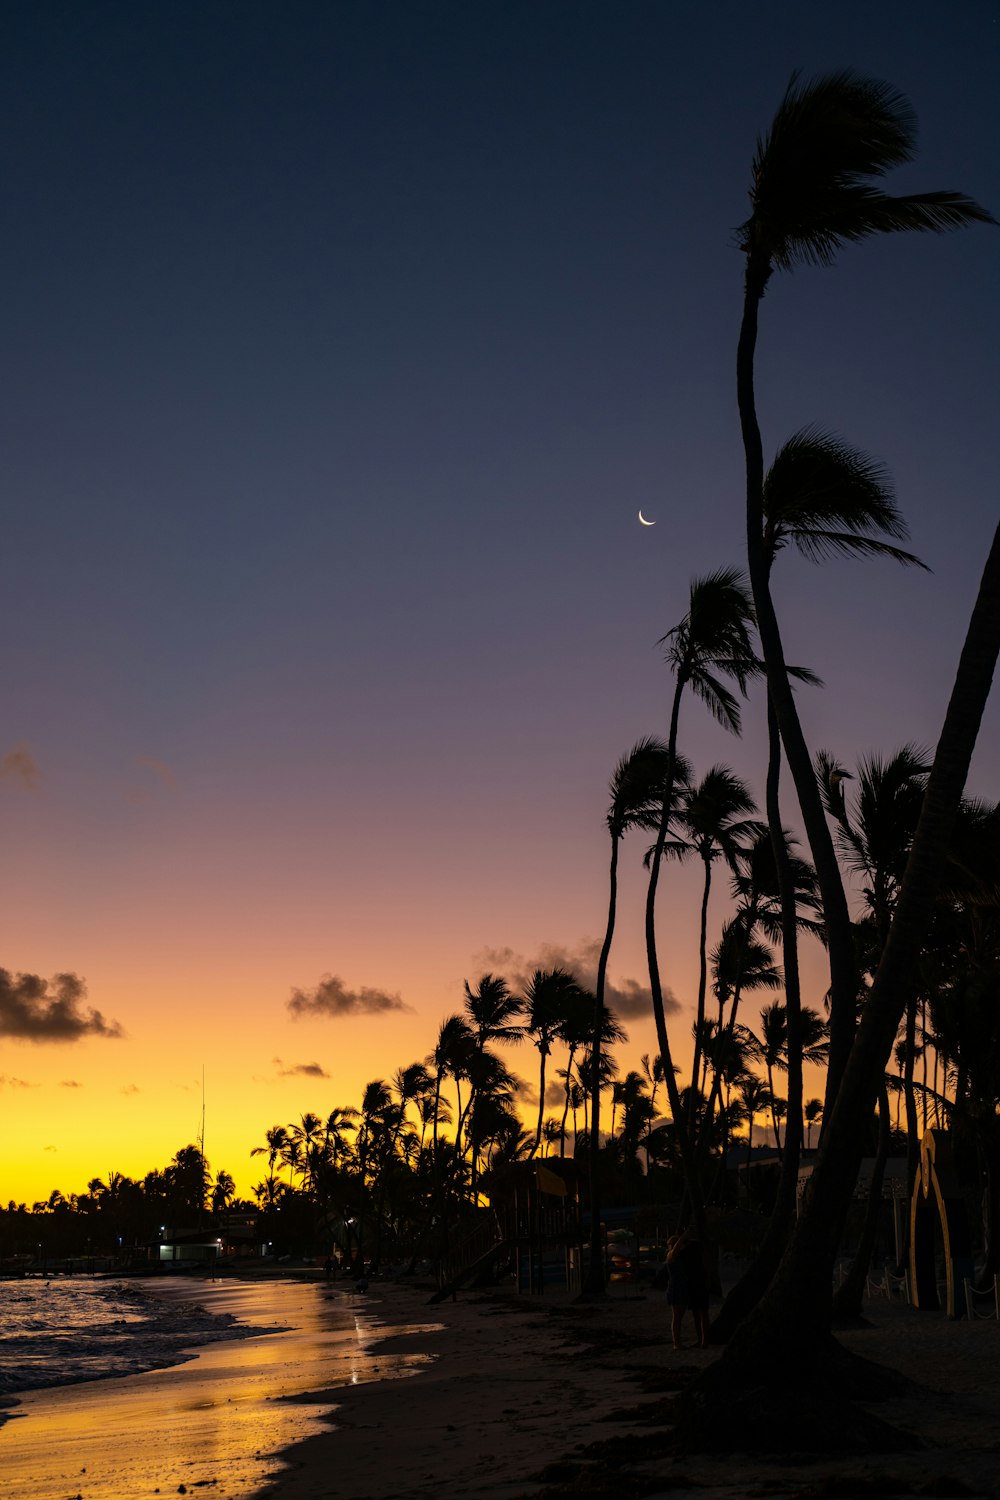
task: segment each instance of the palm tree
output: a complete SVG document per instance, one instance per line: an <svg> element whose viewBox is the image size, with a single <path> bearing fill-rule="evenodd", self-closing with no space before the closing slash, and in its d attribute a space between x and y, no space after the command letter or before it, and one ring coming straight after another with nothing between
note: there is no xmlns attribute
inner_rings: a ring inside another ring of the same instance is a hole
<svg viewBox="0 0 1000 1500"><path fill-rule="evenodd" d="M545 1101L545 1088L546 1062L554 1041L561 1037L563 1028L574 1004L579 1000L579 987L574 977L562 968L556 967L550 970L535 970L526 987L522 1001L526 1019L526 1032L532 1039L540 1056L539 1091L539 1110L534 1145L529 1155L535 1155L541 1142Z"/></svg>
<svg viewBox="0 0 1000 1500"><path fill-rule="evenodd" d="M835 818L839 851L849 871L863 879L862 896L867 908L871 937L867 966L873 975L886 941L920 811L929 770L925 751L906 744L887 758L874 753L862 759L857 772L857 793L849 806L843 783L854 780L826 751L816 755L818 780L827 811ZM914 1091L918 997L914 992L906 1008L904 1086L908 1142L908 1176L912 1186L919 1160L918 1120Z"/></svg>
<svg viewBox="0 0 1000 1500"><path fill-rule="evenodd" d="M792 545L813 563L834 556L880 556L920 566L919 559L884 538L905 539L909 532L896 505L890 480L882 466L834 436L806 427L781 447L764 479L763 511L764 523L763 550L767 582L778 551ZM781 742L776 705L768 691L769 756L766 803L783 909L782 939L789 1027L789 1095L792 1124L788 1160L781 1179L773 1242L767 1248L773 1260L793 1212L800 1141L798 1136L802 1091L799 1031L800 1000L793 878L782 830L779 797ZM827 877L823 892L827 931L831 931L831 993L841 999L846 995L853 949L848 941L850 923L846 899L825 823L815 834L820 838ZM853 1034L855 1012L833 1002L834 1065L828 1072L828 1094L836 1090L841 1064ZM794 732L801 736L793 699L788 713Z"/></svg>
<svg viewBox="0 0 1000 1500"><path fill-rule="evenodd" d="M558 1074L564 1080L564 1098L560 1126L560 1157L565 1156L565 1145L571 1090L577 1053L582 1049L593 1043L595 1032L595 1000L594 993L579 987L576 997L570 999L561 1031L561 1038L569 1051L565 1069L558 1070ZM623 1039L624 1035L605 1009L603 1024L596 1027L601 1034L598 1041L599 1048L608 1039L607 1032L609 1024L618 1033L617 1040Z"/></svg>
<svg viewBox="0 0 1000 1500"><path fill-rule="evenodd" d="M510 1043L519 1041L524 1035L524 1029L517 1019L522 1014L522 1004L519 998L512 994L507 983L502 977L487 973L481 977L475 990L470 989L468 981L464 981L464 1005L465 1017L476 1039L479 1051L491 1042Z"/></svg>
<svg viewBox="0 0 1000 1500"><path fill-rule="evenodd" d="M811 1150L811 1137L813 1125L821 1118L823 1111L823 1101L818 1098L813 1098L805 1102L803 1113L807 1129L806 1149Z"/></svg>
<svg viewBox="0 0 1000 1500"><path fill-rule="evenodd" d="M702 861L704 871L699 934L699 978L690 1100L694 1100L699 1090L708 976L707 924L713 865L717 858L722 857L732 870L736 868L738 851L749 842L760 826L745 815L756 812L756 805L747 785L724 765L715 765L708 771L697 786L684 788L675 821L681 837L685 838ZM694 1120L689 1115L688 1130L693 1130Z"/></svg>
<svg viewBox="0 0 1000 1500"><path fill-rule="evenodd" d="M438 1158L438 1129L440 1121L440 1107L442 1083L446 1076L458 1077L476 1048L475 1035L465 1018L460 1015L453 1015L446 1018L439 1030L438 1040L433 1051L427 1060L428 1067L433 1069L434 1083L434 1110L432 1134L434 1156Z"/></svg>
<svg viewBox="0 0 1000 1500"><path fill-rule="evenodd" d="M609 909L605 935L599 957L594 997L594 1016L592 1033L590 1193L591 1207L591 1239L587 1295L602 1296L604 1292L604 1261L600 1222L600 1181L597 1151L599 1141L602 1031L607 1013L605 1002L607 969L616 924L619 847L625 832L634 827L652 828L658 825L660 809L664 801L667 775L671 768L670 750L663 742L653 737L644 737L615 766L609 789L610 801L606 819L611 840ZM676 749L673 765L676 770Z"/></svg>
<svg viewBox="0 0 1000 1500"><path fill-rule="evenodd" d="M302 1114L299 1125L288 1126L288 1138L296 1144L303 1177L303 1182L307 1192L312 1192L317 1154L321 1148L323 1137L323 1122L320 1116L311 1112Z"/></svg>
<svg viewBox="0 0 1000 1500"><path fill-rule="evenodd" d="M211 1206L214 1213L224 1212L229 1206L235 1195L235 1182L229 1173L221 1169L217 1174L211 1193Z"/></svg>
<svg viewBox="0 0 1000 1500"><path fill-rule="evenodd" d="M267 1154L268 1180L272 1182L276 1179L275 1167L278 1161L283 1159L288 1139L287 1127L281 1125L275 1125L266 1130L265 1135L266 1145L252 1148L250 1155Z"/></svg>
<svg viewBox="0 0 1000 1500"><path fill-rule="evenodd" d="M677 740L680 705L686 687L702 699L719 722L736 734L740 728L739 700L722 679L729 676L743 694L749 677L758 669L751 633L755 615L744 577L735 569L723 569L691 583L687 615L661 639L675 676L667 747L667 758L656 843L651 853L645 915L645 937L655 1024L678 1145L696 1215L701 1217L700 1196L696 1188L697 1166L680 1109L680 1102L667 1031L656 941L655 908L659 873L673 816L677 765Z"/></svg>
<svg viewBox="0 0 1000 1500"><path fill-rule="evenodd" d="M799 264L831 265L839 248L878 233L913 229L941 231L974 222L995 222L985 210L961 194L942 191L894 198L883 191L880 182L891 169L913 159L916 123L908 102L887 84L841 70L801 85L794 75L765 138L759 140L753 163L751 214L740 230L740 247L745 256L745 297L737 355L737 393L746 464L746 523L748 568L772 707L796 790L823 897L830 951L832 1048L828 1104L839 1083L853 1032L855 984L849 914L832 843L795 706L770 591L769 573L772 559L766 526L763 446L756 413L754 367L760 301L775 269L788 270Z"/></svg>
<svg viewBox="0 0 1000 1500"><path fill-rule="evenodd" d="M788 1071L789 1037L787 1005L777 1002L763 1008L760 1014L761 1034L761 1057L767 1073L768 1088L774 1100L774 1071ZM802 1056L805 1061L818 1064L826 1063L829 1055L828 1026L816 1011L808 1007L801 1007ZM778 1129L777 1113L773 1109L772 1116L776 1145L780 1156L782 1147ZM792 1104L788 1101L789 1116Z"/></svg>
<svg viewBox="0 0 1000 1500"><path fill-rule="evenodd" d="M772 1098L771 1089L753 1074L747 1073L737 1080L736 1089L744 1110L748 1126L747 1153L747 1165L751 1162L753 1124L755 1116L765 1110L771 1111Z"/></svg>

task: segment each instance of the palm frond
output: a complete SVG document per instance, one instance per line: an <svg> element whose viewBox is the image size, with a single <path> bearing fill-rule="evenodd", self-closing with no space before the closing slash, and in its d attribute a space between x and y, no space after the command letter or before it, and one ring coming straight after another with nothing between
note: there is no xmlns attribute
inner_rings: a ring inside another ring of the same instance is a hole
<svg viewBox="0 0 1000 1500"><path fill-rule="evenodd" d="M886 83L842 70L802 83L794 74L765 137L758 139L752 170L751 216L739 230L740 248L769 265L788 270L797 264L830 264L840 248L874 234L910 230L942 232L974 222L996 223L988 212L961 192L941 191L893 197L874 184L893 169L913 160L916 140L916 118L906 97Z"/></svg>
<svg viewBox="0 0 1000 1500"><path fill-rule="evenodd" d="M704 670L691 676L690 685L693 691L707 706L715 719L729 731L738 735L741 729L741 714L739 702L734 694L716 677Z"/></svg>

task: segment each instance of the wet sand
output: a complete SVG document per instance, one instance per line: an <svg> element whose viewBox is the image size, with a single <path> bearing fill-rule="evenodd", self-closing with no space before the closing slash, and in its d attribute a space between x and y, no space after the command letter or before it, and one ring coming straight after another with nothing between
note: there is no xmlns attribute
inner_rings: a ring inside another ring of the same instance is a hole
<svg viewBox="0 0 1000 1500"><path fill-rule="evenodd" d="M8 1419L0 1429L0 1490L5 1500L115 1500L187 1489L246 1500L278 1469L277 1450L317 1430L331 1398L288 1400L311 1391L393 1378L419 1368L423 1357L416 1351L396 1355L372 1354L369 1347L380 1328L376 1307L363 1305L349 1292L298 1280L200 1281L185 1277L156 1280L156 1296L199 1302L213 1313L232 1313L243 1323L261 1329L260 1335L204 1346L186 1363L151 1372L24 1393L4 1414Z"/></svg>

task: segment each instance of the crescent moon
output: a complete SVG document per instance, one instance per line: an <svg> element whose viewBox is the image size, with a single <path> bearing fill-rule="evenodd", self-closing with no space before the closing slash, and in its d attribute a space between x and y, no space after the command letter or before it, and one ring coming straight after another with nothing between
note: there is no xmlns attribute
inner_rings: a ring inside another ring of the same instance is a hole
<svg viewBox="0 0 1000 1500"><path fill-rule="evenodd" d="M654 526L657 522L649 520L644 517L641 508L638 513L638 518L641 524L645 526Z"/></svg>

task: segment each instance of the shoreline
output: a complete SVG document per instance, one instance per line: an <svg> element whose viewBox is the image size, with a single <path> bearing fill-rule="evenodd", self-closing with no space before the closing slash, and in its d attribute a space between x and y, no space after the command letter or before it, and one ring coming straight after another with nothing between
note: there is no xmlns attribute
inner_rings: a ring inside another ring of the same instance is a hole
<svg viewBox="0 0 1000 1500"><path fill-rule="evenodd" d="M959 1322L883 1301L866 1303L868 1325L837 1333L847 1349L907 1376L909 1389L876 1407L881 1418L922 1438L920 1451L898 1454L673 1455L668 1448L670 1398L721 1352L694 1348L689 1317L683 1350L671 1349L666 1299L656 1291L616 1288L605 1303L583 1304L560 1290L529 1299L507 1288L460 1292L458 1300L428 1307L431 1284L376 1280L365 1297L304 1267L274 1273L184 1278L166 1290L213 1313L234 1311L243 1331L234 1338L189 1349L183 1363L150 1372L24 1393L23 1409L8 1408L5 1416L34 1418L0 1426L0 1461L11 1500L122 1500L123 1496L201 1488L232 1500L436 1500L444 1488L453 1500L554 1500L560 1496L702 1500L861 1494L997 1496L1000 1444L1000 1324L994 1321Z"/></svg>
<svg viewBox="0 0 1000 1500"><path fill-rule="evenodd" d="M407 1373L424 1361L420 1353L372 1354L370 1348L380 1332L378 1307L361 1309L345 1288L326 1288L322 1278L285 1274L280 1277L163 1281L156 1294L168 1300L197 1303L209 1313L234 1315L239 1328L231 1337L185 1349L182 1362L138 1373L33 1389L17 1394L0 1431L0 1462L5 1500L61 1500L81 1494L85 1500L118 1500L154 1493L182 1493L204 1487L231 1500L250 1500L281 1466L281 1450L315 1432L334 1402L337 1388ZM329 1398L317 1392L324 1384L332 1390Z"/></svg>
<svg viewBox="0 0 1000 1500"><path fill-rule="evenodd" d="M257 1493L261 1500L422 1500L438 1500L443 1488L455 1500L550 1500L569 1494L620 1500L637 1495L677 1500L743 1500L752 1492L775 1497L860 1494L997 1496L1000 1475L1000 1323L959 1321L885 1302L866 1303L867 1325L837 1332L845 1348L907 1376L909 1389L874 1408L888 1422L918 1436L922 1446L911 1452L859 1456L816 1453L675 1456L668 1448L670 1397L721 1353L690 1346L678 1351L670 1348L668 1308L656 1292L612 1296L603 1304L576 1304L564 1292L530 1300L493 1288L432 1308L443 1327L430 1335L388 1335L373 1346L381 1356L411 1347L415 1338L432 1359L411 1379L315 1393L328 1406L323 1430L281 1451L281 1468ZM373 1285L392 1313L390 1323L413 1317L431 1288Z"/></svg>

